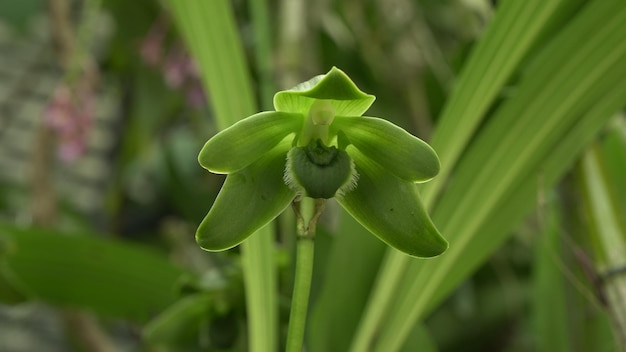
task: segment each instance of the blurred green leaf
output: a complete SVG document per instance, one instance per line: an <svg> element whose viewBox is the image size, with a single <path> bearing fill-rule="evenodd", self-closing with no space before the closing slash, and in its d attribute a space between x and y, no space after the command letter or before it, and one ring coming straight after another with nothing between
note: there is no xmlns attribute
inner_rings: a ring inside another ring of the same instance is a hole
<svg viewBox="0 0 626 352"><path fill-rule="evenodd" d="M449 304L443 306L425 322L415 325L427 324L432 337L442 351L488 351L499 348L514 351L521 350L513 348L516 333L520 330L515 328L519 323L524 324L522 313L527 308L529 292L529 285L524 281L518 281L514 277L509 283L508 279L498 282L491 281L476 285L476 281L468 281L456 291ZM522 347L521 351L528 351Z"/></svg>
<svg viewBox="0 0 626 352"><path fill-rule="evenodd" d="M626 216L626 187L623 182L626 178L626 119L623 114L619 114L611 122L607 130L606 134L602 136L601 142L598 144L599 152L604 160L602 164L607 182L611 187L610 191L615 207L621 210L618 212Z"/></svg>
<svg viewBox="0 0 626 352"><path fill-rule="evenodd" d="M352 337L367 301L370 289L375 281L376 269L380 263L386 246L372 235L349 215L344 211L338 211L339 225L336 231L337 235L332 237L326 258L322 262L319 257L324 249L318 241L316 248L316 256L312 296L310 320L307 333L307 348L314 352L340 352L347 351ZM348 255L343 250L347 247L353 248L352 254ZM316 298L316 286L319 292Z"/></svg>
<svg viewBox="0 0 626 352"><path fill-rule="evenodd" d="M86 234L71 235L43 229L22 229L6 224L0 224L0 237L9 244L9 251L2 256L2 271L13 287L30 298L65 307L78 307L92 310L102 315L126 318L141 322L173 303L177 296L177 283L185 271L175 266L164 256L140 246Z"/></svg>
<svg viewBox="0 0 626 352"><path fill-rule="evenodd" d="M208 1L198 0L183 1L171 0L166 3L171 12L175 22L197 63L212 107L219 130L223 130L243 118L254 114L257 110L241 41L238 34L229 1L223 0ZM249 351L277 351L278 326L278 314L276 294L276 269L273 260L273 229L267 225L242 244L242 260L246 285L246 297L248 305Z"/></svg>
<svg viewBox="0 0 626 352"><path fill-rule="evenodd" d="M426 187L424 196L427 203L431 203L430 197L436 196L439 189L445 185L448 175L453 169L475 131L504 86L515 72L532 47L539 39L542 32L553 20L567 1L546 1L535 0L522 2L514 1L505 1L500 4L488 28L473 49L472 54L464 65L462 72L445 106L432 139L432 144L442 160L442 168L440 176Z"/></svg>
<svg viewBox="0 0 626 352"><path fill-rule="evenodd" d="M35 15L42 13L45 8L44 1L42 0L22 0L20 1L4 1L0 2L0 20L9 24L15 28L24 31L27 27L30 20L32 20Z"/></svg>
<svg viewBox="0 0 626 352"><path fill-rule="evenodd" d="M202 143L194 137L191 128L184 127L173 130L162 143L163 148L162 155L164 162L164 169L166 192L175 211L191 223L198 223L206 214L206 199L214 197L217 192L211 184L206 182L206 173L204 169L198 167L197 152Z"/></svg>
<svg viewBox="0 0 626 352"><path fill-rule="evenodd" d="M153 319L143 328L143 336L150 344L178 344L198 337L199 331L203 326L206 327L211 318L212 308L214 301L210 295L203 293L188 296L176 301L175 303L166 309Z"/></svg>
<svg viewBox="0 0 626 352"><path fill-rule="evenodd" d="M501 242L514 224L511 219L520 219L528 211L531 204L513 197L522 188L533 194L526 184L527 180L540 176L545 164L567 139L579 122L588 119L605 121L626 102L620 89L623 85L619 78L625 74L625 66L621 64L626 57L626 46L620 44L626 40L626 8L610 2L588 4L533 60L533 64L523 76L514 96L505 102L494 114L463 157L454 174L454 178L434 210L433 218L450 240L452 246L446 255L428 263L414 261L409 267L405 281L399 290L402 297L397 301L377 345L386 351L395 350L414 322L437 303ZM551 186L566 169L559 165L544 181L545 186ZM574 148L561 157L568 161L577 155L581 148ZM490 221L502 225L496 232L485 231ZM587 130L582 139L589 140L597 130ZM505 208L510 218L498 216ZM444 165L446 158L440 154Z"/></svg>
<svg viewBox="0 0 626 352"><path fill-rule="evenodd" d="M538 351L569 352L572 348L569 336L568 321L568 310L570 306L566 298L564 276L561 268L565 262L562 255L561 236L560 226L562 225L560 214L557 213L556 207L551 201L543 213L542 219L544 219L543 230L538 241L535 253L532 305L533 313L533 331L536 338L536 347Z"/></svg>
<svg viewBox="0 0 626 352"><path fill-rule="evenodd" d="M623 193L615 189L623 187L623 181L613 184L607 176L606 162L599 146L595 145L584 155L581 161L581 169L585 199L589 215L589 226L588 237L594 244L595 269L603 278L601 285L606 298L609 313L613 318L616 335L622 345L626 342L626 306L624 299L626 292L626 278L622 273L626 256L626 224L624 220L626 209L620 207L620 202L615 200L615 195ZM626 151L620 148L622 152L622 158L626 157Z"/></svg>
<svg viewBox="0 0 626 352"><path fill-rule="evenodd" d="M404 344L404 345L400 351L403 352L412 352L416 351L425 352L436 352L439 350L436 343L430 333L428 329L425 325L421 324L416 324Z"/></svg>
<svg viewBox="0 0 626 352"><path fill-rule="evenodd" d="M214 111L218 127L221 130L256 112L256 105L241 43L230 7L230 2L224 0L208 1L195 0L182 2L171 0L166 2L173 15L175 22L196 62L200 71L202 80L209 96L210 105Z"/></svg>
<svg viewBox="0 0 626 352"><path fill-rule="evenodd" d="M24 293L19 291L14 285L10 277L11 277L12 273L5 269L5 265L1 263L2 259L0 257L0 302L8 304L15 304L24 302L28 300L28 297Z"/></svg>
<svg viewBox="0 0 626 352"><path fill-rule="evenodd" d="M479 41L475 45L445 106L430 144L438 153L442 165L439 177L424 185L422 194L427 209L432 209L441 190L445 185L461 154L503 87L515 72L532 47L539 39L540 34L567 1L545 3L539 0L525 2L507 1L500 4L495 15ZM384 262L379 275L386 277L402 277L409 260L396 253L391 253ZM376 314L365 314L368 320L361 326L370 326L371 331L364 331L357 333L357 345L368 346L383 323ZM375 308L370 306L370 310L386 310L391 301L398 299L392 295L384 294ZM373 296L380 297L379 292L395 292L388 287L376 286Z"/></svg>

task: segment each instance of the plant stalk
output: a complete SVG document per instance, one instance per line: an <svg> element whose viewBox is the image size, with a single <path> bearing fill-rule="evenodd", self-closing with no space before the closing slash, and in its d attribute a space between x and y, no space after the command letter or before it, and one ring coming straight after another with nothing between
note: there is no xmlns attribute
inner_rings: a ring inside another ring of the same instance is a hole
<svg viewBox="0 0 626 352"><path fill-rule="evenodd" d="M606 297L608 309L613 321L615 336L619 339L622 346L626 346L626 277L620 272L625 263L626 251L625 232L620 216L619 202L614 199L616 193L610 183L601 150L598 146L594 145L584 155L581 162L581 171L583 177L586 196L590 209L592 229L588 233L596 253L596 265L598 272L603 273L602 288Z"/></svg>
<svg viewBox="0 0 626 352"><path fill-rule="evenodd" d="M316 232L316 224L324 208L325 203L325 199L316 199L306 198L302 200L303 204L299 201L294 201L292 204L295 212L297 221L297 242L296 265L294 285L288 331L286 352L301 352L303 347L310 291L313 270L314 258L314 239ZM307 206L310 201L314 202L313 207Z"/></svg>

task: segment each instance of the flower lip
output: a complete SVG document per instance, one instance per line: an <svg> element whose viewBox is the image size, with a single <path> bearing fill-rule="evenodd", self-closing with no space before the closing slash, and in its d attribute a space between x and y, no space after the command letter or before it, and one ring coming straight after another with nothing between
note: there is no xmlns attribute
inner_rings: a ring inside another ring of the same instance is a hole
<svg viewBox="0 0 626 352"><path fill-rule="evenodd" d="M288 153L284 176L285 183L299 195L314 198L328 199L342 195L355 187L358 176L353 162L346 151L340 150L333 146L329 147L325 146L322 141L319 139L306 146L292 148Z"/></svg>
<svg viewBox="0 0 626 352"><path fill-rule="evenodd" d="M305 147L305 152L309 160L313 163L319 166L329 166L336 159L338 152L337 148L333 146L328 147L324 145L319 138L316 142L312 143Z"/></svg>

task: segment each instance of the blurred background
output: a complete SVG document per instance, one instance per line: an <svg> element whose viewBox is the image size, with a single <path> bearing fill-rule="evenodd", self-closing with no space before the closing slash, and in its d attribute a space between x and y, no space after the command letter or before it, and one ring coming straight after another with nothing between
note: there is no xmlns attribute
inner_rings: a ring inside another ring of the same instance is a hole
<svg viewBox="0 0 626 352"><path fill-rule="evenodd" d="M245 293L239 249L209 254L196 247L193 234L218 193L224 177L208 173L197 164L197 154L204 142L220 129L198 64L191 53L167 4L150 0L10 0L0 2L0 351L247 351ZM495 4L485 0L414 0L268 1L265 20L272 43L268 47L267 62L258 61L258 24L251 1L235 0L230 2L258 109L271 111L273 94L337 66L346 72L362 90L378 97L368 115L384 117L429 141L464 64L495 12ZM533 351L537 350L608 351L619 350L599 272L588 245L575 234L588 216L574 205L580 202L579 177L574 166L558 186L532 195L535 207L482 262L473 265L473 272L423 319L427 337L416 337L430 351ZM346 230L363 235L363 241L372 241L369 260L357 263L368 278L359 288L364 306L385 248L331 204L320 235L313 300L323 296L325 264L336 237ZM285 334L291 292L293 255L293 217L285 213L276 224L280 334ZM617 116L603 127L597 147L608 155L609 177L617 185L623 182L625 118ZM504 85L488 114L515 92L519 71ZM623 207L626 199L623 186L612 192ZM568 15L573 16L586 2L577 0ZM561 323L551 323L545 315L559 315ZM619 274L624 267L610 267Z"/></svg>

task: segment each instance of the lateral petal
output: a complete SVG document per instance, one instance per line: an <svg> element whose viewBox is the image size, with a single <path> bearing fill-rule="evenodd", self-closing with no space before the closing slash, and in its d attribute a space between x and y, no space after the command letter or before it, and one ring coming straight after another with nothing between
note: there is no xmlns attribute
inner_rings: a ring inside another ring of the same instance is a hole
<svg viewBox="0 0 626 352"><path fill-rule="evenodd" d="M341 131L347 136L351 144L362 153L402 179L415 182L425 182L437 175L440 169L440 161L434 150L425 142L390 122L380 118L370 117L354 117L336 116L331 127L335 134Z"/></svg>
<svg viewBox="0 0 626 352"><path fill-rule="evenodd" d="M361 224L380 239L389 245L409 255L419 257L432 257L442 254L448 247L448 243L441 235L431 220L422 203L414 183L401 179L390 173L379 164L370 160L352 146L348 146L347 150L354 160L360 177L356 188L345 194L343 198L338 199L339 203Z"/></svg>
<svg viewBox="0 0 626 352"><path fill-rule="evenodd" d="M219 251L231 248L239 244L254 232L268 223L281 213L295 197L295 192L287 187L283 181L283 175L287 152L292 144L286 140L256 161L240 171L228 175L210 211L198 227L196 235L196 241L203 249L211 251Z"/></svg>
<svg viewBox="0 0 626 352"><path fill-rule="evenodd" d="M260 158L265 153L272 149L287 136L292 133L297 133L301 130L304 116L300 114L270 111L256 114L242 120L217 134L206 142L199 154L198 161L204 168L214 173L226 174L238 171Z"/></svg>

